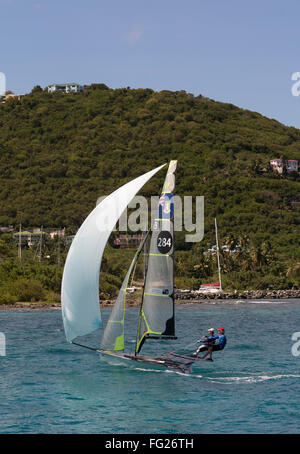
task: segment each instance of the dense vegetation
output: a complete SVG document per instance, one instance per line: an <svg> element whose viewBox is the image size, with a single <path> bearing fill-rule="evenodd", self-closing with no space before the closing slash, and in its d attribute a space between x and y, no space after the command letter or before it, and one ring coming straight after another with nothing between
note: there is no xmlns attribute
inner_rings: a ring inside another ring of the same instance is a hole
<svg viewBox="0 0 300 454"><path fill-rule="evenodd" d="M79 94L48 93L37 87L20 99L11 99L0 107L0 225L17 224L21 222L23 226L66 227L68 233L74 233L100 197L133 178L171 159L178 159L177 195L205 195L205 235L202 242L194 244L185 243L181 234L177 235L179 249L176 256L177 285L197 288L201 282L217 279L215 255L206 252L214 243L214 217L217 217L221 242L230 252L223 252L224 285L230 288L289 288L300 283L300 247L299 242L300 212L290 201L299 197L300 173L279 176L271 170L268 163L273 158L300 159L300 130L283 125L262 115L181 91L175 92L125 88L114 90L102 84L92 84ZM12 295L14 300L22 297L21 290L33 286L34 299L47 297L52 292L59 292L62 265L33 261L33 251L26 251L21 266L16 259L17 251L9 236L2 234L0 248L0 286L3 301ZM126 251L125 256L109 247L106 253L103 285L106 294L114 295L133 251ZM147 196L158 194L164 178L163 170L147 184L141 193ZM67 247L62 245L62 257L67 251ZM109 264L114 253L113 265Z"/></svg>

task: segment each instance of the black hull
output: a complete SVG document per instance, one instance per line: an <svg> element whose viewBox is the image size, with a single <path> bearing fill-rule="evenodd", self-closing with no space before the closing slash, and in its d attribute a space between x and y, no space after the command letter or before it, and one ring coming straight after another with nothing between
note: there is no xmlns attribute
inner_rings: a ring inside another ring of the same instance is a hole
<svg viewBox="0 0 300 454"><path fill-rule="evenodd" d="M192 367L195 362L201 361L201 359L186 355L182 355L174 353L167 353L160 356L153 357L140 355L127 354L122 352L106 351L100 351L102 357L110 363L117 365L127 365L127 362L133 362L141 366L144 366L160 370L165 370L167 369L175 372L186 373L192 373Z"/></svg>

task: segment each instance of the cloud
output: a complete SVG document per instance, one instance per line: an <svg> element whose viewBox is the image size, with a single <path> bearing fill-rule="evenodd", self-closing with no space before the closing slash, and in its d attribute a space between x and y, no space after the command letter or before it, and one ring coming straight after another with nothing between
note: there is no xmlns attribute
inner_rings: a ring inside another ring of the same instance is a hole
<svg viewBox="0 0 300 454"><path fill-rule="evenodd" d="M126 37L126 41L132 44L136 43L141 37L143 35L143 31L140 26L136 26L130 30L127 34Z"/></svg>

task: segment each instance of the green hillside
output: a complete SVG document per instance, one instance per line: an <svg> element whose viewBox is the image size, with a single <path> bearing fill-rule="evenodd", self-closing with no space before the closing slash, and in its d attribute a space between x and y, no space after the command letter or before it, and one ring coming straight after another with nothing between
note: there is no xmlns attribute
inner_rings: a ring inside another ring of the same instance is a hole
<svg viewBox="0 0 300 454"><path fill-rule="evenodd" d="M268 167L271 158L300 159L300 131L253 112L181 91L173 92L169 91L155 92L150 89L110 89L103 84L92 84L80 94L47 93L36 86L30 95L0 105L0 225L17 224L21 221L23 226L66 227L69 233L74 233L95 204L98 197L108 193L133 178L171 159L178 159L177 184L177 195L205 195L205 236L203 242L192 245L182 242L182 235L178 235L180 249L176 255L178 285L196 286L216 277L215 256L202 254L214 244L214 217L217 217L221 242L236 252L223 254L224 283L231 288L268 287L287 288L300 283L300 211L290 201L300 197L300 173L294 173L283 177L276 174ZM147 196L158 194L165 177L162 170L145 187L142 193Z"/></svg>

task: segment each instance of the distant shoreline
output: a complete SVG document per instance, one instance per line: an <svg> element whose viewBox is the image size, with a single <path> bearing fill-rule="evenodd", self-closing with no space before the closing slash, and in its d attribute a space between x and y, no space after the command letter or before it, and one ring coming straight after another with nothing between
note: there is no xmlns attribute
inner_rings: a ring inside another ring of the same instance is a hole
<svg viewBox="0 0 300 454"><path fill-rule="evenodd" d="M193 291L191 291L184 293L183 292L175 294L176 299L184 300L188 299L189 300L201 299L202 300L230 299L246 299L281 299L296 298L300 298L300 290L296 289L289 289L287 290L250 290L232 293L226 292L211 294L209 293L200 295Z"/></svg>
<svg viewBox="0 0 300 454"><path fill-rule="evenodd" d="M211 294L199 295L192 293L180 294L182 295L176 294L175 301L175 305L194 304L208 304L214 302L222 301L222 303L237 301L241 303L251 300L273 300L275 301L279 299L300 299L300 290L280 290L278 291L249 291L233 294L226 293L218 294ZM21 309L47 311L52 310L54 311L61 310L61 303L42 302L19 302L8 304L0 304L0 312L12 311L16 310L17 311ZM127 307L136 307L140 305L140 299L136 299L132 298L127 298ZM109 300L101 301L101 307L113 307L115 299Z"/></svg>

